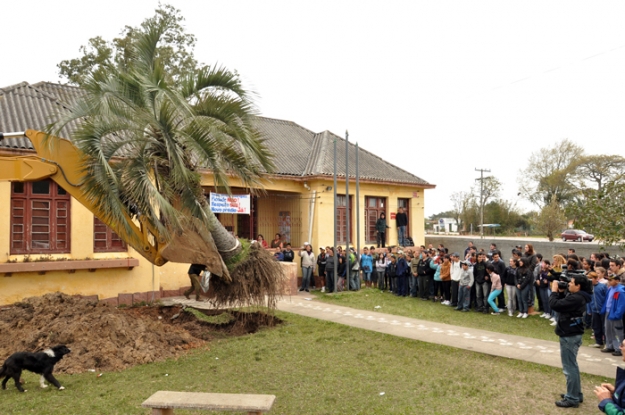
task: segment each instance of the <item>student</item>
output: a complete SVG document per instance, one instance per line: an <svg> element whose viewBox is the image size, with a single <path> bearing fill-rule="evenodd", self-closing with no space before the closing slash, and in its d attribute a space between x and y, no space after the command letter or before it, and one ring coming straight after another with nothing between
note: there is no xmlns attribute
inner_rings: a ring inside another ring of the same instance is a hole
<svg viewBox="0 0 625 415"><path fill-rule="evenodd" d="M452 305L450 300L451 296L451 264L449 255L445 255L443 258L443 263L441 264L440 275L443 291L444 299L441 304L446 305Z"/></svg>
<svg viewBox="0 0 625 415"><path fill-rule="evenodd" d="M507 304L508 314L511 318L515 309L517 308L517 286L518 284L517 277L519 262L512 256L509 261L509 265L506 269L505 275L503 278L502 285L504 286L507 299Z"/></svg>
<svg viewBox="0 0 625 415"><path fill-rule="evenodd" d="M369 252L368 248L364 246L363 251L360 260L360 265L362 269L366 288L370 288L372 283L373 259Z"/></svg>
<svg viewBox="0 0 625 415"><path fill-rule="evenodd" d="M488 298L488 303L492 307L493 311L490 315L500 315L502 310L498 308L494 301L501 294L502 290L501 278L495 271L495 267L491 262L487 266L487 272L491 281L491 291Z"/></svg>
<svg viewBox="0 0 625 415"><path fill-rule="evenodd" d="M550 262L547 260L543 260L540 265L541 265L541 270L539 274L535 283L538 290L539 296L541 299L543 309L543 313L540 317L542 318L551 319L551 310L549 306L549 298L550 292L549 285L550 281L549 276L549 270Z"/></svg>
<svg viewBox="0 0 625 415"><path fill-rule="evenodd" d="M386 275L386 269L390 261L389 257L384 254L380 254L376 261L376 269L378 281L377 288L383 291L387 289L388 285L388 279Z"/></svg>
<svg viewBox="0 0 625 415"><path fill-rule="evenodd" d="M625 288L620 283L619 275L613 274L609 276L608 282L609 288L602 308L600 313L605 315L605 331L606 347L600 350L605 353L611 353L615 356L620 356L621 352L618 347L623 341L623 316L625 313Z"/></svg>
<svg viewBox="0 0 625 415"><path fill-rule="evenodd" d="M386 280L388 283L388 288L389 286L388 292L392 293L396 289L395 286L397 266L397 259L395 255L390 255L390 261L386 268Z"/></svg>
<svg viewBox="0 0 625 415"><path fill-rule="evenodd" d="M516 317L523 318L528 318L528 297L530 289L532 286L533 274L533 270L530 266L531 260L526 257L522 257L519 261L519 267L517 273L517 298L519 309L519 315Z"/></svg>
<svg viewBox="0 0 625 415"><path fill-rule="evenodd" d="M461 265L462 269L459 282L458 301L458 305L456 310L466 312L470 312L470 299L471 287L474 281L473 272L470 261L466 260L461 261Z"/></svg>
<svg viewBox="0 0 625 415"><path fill-rule="evenodd" d="M608 289L606 284L599 283L599 277L597 273L593 271L588 274L588 276L591 280L593 285L593 290L591 303L589 305L589 309L591 314L593 333L594 333L595 343L590 346L596 348L604 348L604 329L605 315L601 313Z"/></svg>
<svg viewBox="0 0 625 415"><path fill-rule="evenodd" d="M282 260L285 262L293 262L294 256L294 251L292 251L290 243L286 243L285 248L285 249L283 252L284 259Z"/></svg>

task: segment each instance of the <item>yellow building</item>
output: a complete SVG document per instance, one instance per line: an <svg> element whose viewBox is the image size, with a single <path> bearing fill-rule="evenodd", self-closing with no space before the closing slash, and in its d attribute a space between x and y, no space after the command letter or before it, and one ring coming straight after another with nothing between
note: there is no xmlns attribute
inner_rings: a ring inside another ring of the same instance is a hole
<svg viewBox="0 0 625 415"><path fill-rule="evenodd" d="M434 186L363 149L359 149L359 201L356 200L356 147L349 143L349 214L346 209L345 184L345 140L327 131L315 133L292 122L259 117L256 125L266 138L276 166L275 173L264 177L264 191L250 191L237 185L236 178L231 182L232 194L250 195L249 212L244 214L218 213L223 225L239 237L256 239L260 233L270 243L277 232L296 249L309 241L317 251L319 246L334 245L334 142L337 142L338 193L336 237L340 246L346 243L346 222L350 221L350 245L375 245L375 222L381 213L386 213L388 226L387 245L397 245L397 235L394 214L402 206L408 215L407 235L418 245L424 243L424 190ZM188 285L187 264L169 263L161 267L154 266L122 241L87 210L51 181L0 183L0 276L0 304L7 304L27 297L56 291L99 298L116 303L129 303L178 294ZM43 82L36 84L23 83L0 89L0 132L7 132L42 129L61 111L82 93L79 88ZM0 140L0 156L32 154L32 147L26 137ZM207 196L213 191L211 172L206 172L203 182ZM356 217L356 201L359 205L360 221Z"/></svg>

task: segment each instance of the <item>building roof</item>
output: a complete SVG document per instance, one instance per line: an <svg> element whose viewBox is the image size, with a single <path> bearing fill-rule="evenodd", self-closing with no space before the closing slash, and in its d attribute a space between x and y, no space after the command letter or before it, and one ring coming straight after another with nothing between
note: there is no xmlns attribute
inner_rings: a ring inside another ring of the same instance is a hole
<svg viewBox="0 0 625 415"><path fill-rule="evenodd" d="M328 131L316 133L290 121L261 117L257 117L256 126L265 137L268 148L274 156L275 174L281 176L306 178L321 177L332 177L334 169L334 141L337 141L337 173L341 178L345 178L345 140ZM79 87L43 82L34 84L22 83L0 89L0 132L23 131L27 129L43 130L54 120L55 114L66 110L83 94ZM426 181L386 161L372 153L359 148L359 175L361 180L366 181L403 184L430 188L435 186ZM29 150L33 147L27 138L12 138L0 141L0 149ZM355 177L356 160L355 145L349 142L349 177ZM72 125L62 131L65 137L69 138Z"/></svg>

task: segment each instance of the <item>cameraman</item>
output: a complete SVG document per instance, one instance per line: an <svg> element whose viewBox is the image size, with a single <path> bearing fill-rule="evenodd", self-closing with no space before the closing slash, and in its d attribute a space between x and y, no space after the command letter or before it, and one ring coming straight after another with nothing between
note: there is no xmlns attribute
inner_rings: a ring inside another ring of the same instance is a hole
<svg viewBox="0 0 625 415"><path fill-rule="evenodd" d="M549 299L550 308L558 312L557 324L555 332L560 338L561 361L566 379L567 390L565 394L561 395L562 399L555 402L556 406L564 408L577 408L583 399L583 395L581 391L581 381L579 369L577 362L577 354L582 342L582 336L584 332L583 315L587 304L592 300L588 291L592 292L592 288L585 275L574 274L570 278L567 289L566 284L553 281L551 287L552 293Z"/></svg>

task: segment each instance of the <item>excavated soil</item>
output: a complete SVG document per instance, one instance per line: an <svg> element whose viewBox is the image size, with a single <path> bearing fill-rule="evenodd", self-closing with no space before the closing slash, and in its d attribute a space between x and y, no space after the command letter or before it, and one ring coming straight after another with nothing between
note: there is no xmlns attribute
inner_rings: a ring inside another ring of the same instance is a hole
<svg viewBox="0 0 625 415"><path fill-rule="evenodd" d="M153 362L179 356L187 351L204 345L217 335L240 335L256 332L260 327L280 324L279 318L259 312L252 313L218 310L196 310L207 316L221 316L213 322L203 321L181 306L150 306L119 308L89 300L59 293L24 299L24 301L0 308L0 362L16 351L39 351L58 344L66 345L73 351L56 365L55 372L64 373L79 373L91 370L102 372L123 370L134 365Z"/></svg>

